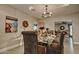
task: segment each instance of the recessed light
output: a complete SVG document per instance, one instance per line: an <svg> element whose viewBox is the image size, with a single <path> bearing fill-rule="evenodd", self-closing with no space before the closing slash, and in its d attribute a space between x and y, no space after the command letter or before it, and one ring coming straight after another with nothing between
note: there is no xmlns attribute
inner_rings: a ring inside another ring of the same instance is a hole
<svg viewBox="0 0 79 59"><path fill-rule="evenodd" d="M35 11L35 8L32 6L30 6L29 9L31 11Z"/></svg>

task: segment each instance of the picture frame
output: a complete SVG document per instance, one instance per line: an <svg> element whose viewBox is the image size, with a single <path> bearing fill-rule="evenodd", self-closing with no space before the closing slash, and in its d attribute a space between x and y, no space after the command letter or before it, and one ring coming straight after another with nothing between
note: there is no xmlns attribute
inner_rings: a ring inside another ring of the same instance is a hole
<svg viewBox="0 0 79 59"><path fill-rule="evenodd" d="M18 19L10 16L6 16L5 25L5 32L7 33L11 33L19 31L18 30Z"/></svg>
<svg viewBox="0 0 79 59"><path fill-rule="evenodd" d="M60 30L64 30L66 28L64 26L60 26Z"/></svg>
<svg viewBox="0 0 79 59"><path fill-rule="evenodd" d="M27 28L29 24L28 25L28 21L24 20L23 22L22 20L22 26L25 28Z"/></svg>

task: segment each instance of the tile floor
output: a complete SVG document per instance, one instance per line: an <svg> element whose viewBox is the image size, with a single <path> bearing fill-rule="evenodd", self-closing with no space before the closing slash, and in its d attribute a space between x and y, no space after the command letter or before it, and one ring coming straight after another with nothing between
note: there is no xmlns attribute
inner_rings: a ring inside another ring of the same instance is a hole
<svg viewBox="0 0 79 59"><path fill-rule="evenodd" d="M3 52L2 54L24 54L24 51L23 46L19 46L21 47L17 47L13 49ZM79 54L79 45L74 45L74 54ZM66 54L70 54L70 50L69 52L68 47L67 49L65 45L64 53Z"/></svg>
<svg viewBox="0 0 79 59"><path fill-rule="evenodd" d="M79 45L74 45L74 52L75 54L79 54Z"/></svg>
<svg viewBox="0 0 79 59"><path fill-rule="evenodd" d="M24 54L24 49L23 48L25 47L22 46L18 46L20 47L17 47L13 49L3 52L2 54Z"/></svg>

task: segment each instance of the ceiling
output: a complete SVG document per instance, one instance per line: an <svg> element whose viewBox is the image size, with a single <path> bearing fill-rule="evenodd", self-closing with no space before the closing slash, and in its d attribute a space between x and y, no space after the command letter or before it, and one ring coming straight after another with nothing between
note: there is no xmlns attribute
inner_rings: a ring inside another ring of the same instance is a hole
<svg viewBox="0 0 79 59"><path fill-rule="evenodd" d="M77 4L48 4L48 10L52 12L53 14L53 16L51 17L62 15L68 14L75 13L79 12L79 5ZM41 17L41 15L45 9L44 10L45 5L43 4L10 4L12 5L8 5L19 10L20 11L25 13L31 16L37 17ZM32 6L34 10L29 10L29 6L31 8Z"/></svg>

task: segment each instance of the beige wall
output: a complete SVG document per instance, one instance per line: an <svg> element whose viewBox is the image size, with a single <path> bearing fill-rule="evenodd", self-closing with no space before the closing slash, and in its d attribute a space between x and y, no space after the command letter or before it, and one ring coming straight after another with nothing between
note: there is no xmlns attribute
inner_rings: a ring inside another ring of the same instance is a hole
<svg viewBox="0 0 79 59"><path fill-rule="evenodd" d="M68 15L59 16L48 19L45 20L46 24L45 22L45 27L47 27L54 30L54 22L61 21L72 21L73 29L73 41L75 42L79 42L79 13L77 13Z"/></svg>
<svg viewBox="0 0 79 59"><path fill-rule="evenodd" d="M20 35L23 30L23 28L21 24L23 23L20 23L24 20L27 20L29 24L29 27L26 29L31 29L32 28L32 24L34 24L35 20L30 17L24 13L21 12L16 9L13 8L7 5L0 5L0 49L5 48L5 47L10 46L15 44L15 45L21 42L19 41L21 40L11 39L13 38L19 35ZM16 33L5 33L5 22L6 16L10 16L13 17L18 18L18 32Z"/></svg>

